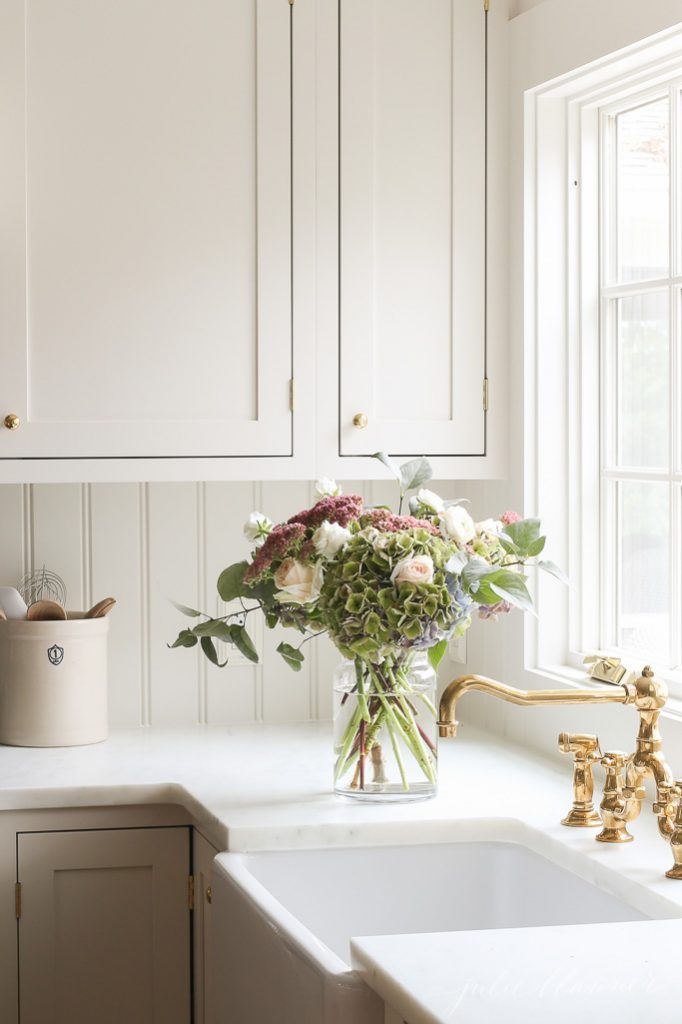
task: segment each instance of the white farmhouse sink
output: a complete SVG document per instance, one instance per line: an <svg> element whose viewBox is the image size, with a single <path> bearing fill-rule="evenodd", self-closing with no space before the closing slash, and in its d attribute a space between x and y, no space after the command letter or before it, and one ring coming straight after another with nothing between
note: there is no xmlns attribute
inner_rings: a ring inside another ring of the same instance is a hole
<svg viewBox="0 0 682 1024"><path fill-rule="evenodd" d="M223 855L217 859L214 880L214 949L221 951L215 966L217 1023L253 1024L382 1024L384 1007L350 967L350 938L359 936L634 921L647 916L617 897L519 842L487 840L404 846L309 850ZM261 978L269 978L267 989Z"/></svg>

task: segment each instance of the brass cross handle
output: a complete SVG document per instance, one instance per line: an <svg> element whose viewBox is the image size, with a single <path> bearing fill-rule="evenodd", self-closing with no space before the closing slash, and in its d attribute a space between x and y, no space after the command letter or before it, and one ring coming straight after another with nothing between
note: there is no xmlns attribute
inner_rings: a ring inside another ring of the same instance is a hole
<svg viewBox="0 0 682 1024"><path fill-rule="evenodd" d="M592 735L561 733L558 739L560 750L565 753L574 753L573 770L573 786L574 800L572 808L561 823L573 827L593 827L602 825L601 817L595 810L593 804L594 781L593 774L593 764L601 759L598 737Z"/></svg>
<svg viewBox="0 0 682 1024"><path fill-rule="evenodd" d="M16 430L20 425L20 418L15 414L12 413L7 415L4 419L4 426L9 430Z"/></svg>
<svg viewBox="0 0 682 1024"><path fill-rule="evenodd" d="M353 418L353 424L356 429L364 429L368 424L368 416L364 413L356 413Z"/></svg>

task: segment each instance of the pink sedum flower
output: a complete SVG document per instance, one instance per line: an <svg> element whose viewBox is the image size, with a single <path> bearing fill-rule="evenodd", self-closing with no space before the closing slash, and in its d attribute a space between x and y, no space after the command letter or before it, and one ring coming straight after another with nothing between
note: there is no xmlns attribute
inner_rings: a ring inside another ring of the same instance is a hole
<svg viewBox="0 0 682 1024"><path fill-rule="evenodd" d="M510 510L506 510L500 517L500 521L505 525L510 525L517 522L521 521L521 517L516 511Z"/></svg>
<svg viewBox="0 0 682 1024"><path fill-rule="evenodd" d="M431 520L417 518L410 516L395 515L387 509L381 508L366 510L363 515L363 521L380 531L391 533L399 532L410 529L423 529L435 536L440 536L440 531Z"/></svg>
<svg viewBox="0 0 682 1024"><path fill-rule="evenodd" d="M253 582L269 569L275 560L282 559L289 553L292 546L296 546L305 537L306 531L304 525L294 524L285 524L274 527L274 528L258 551L253 561L246 571L244 579L247 584Z"/></svg>
<svg viewBox="0 0 682 1024"><path fill-rule="evenodd" d="M300 524L315 528L319 527L323 522L336 523L345 528L353 521L358 519L362 513L363 505L363 498L357 495L341 495L337 496L325 496L311 508L301 511L288 520L288 524Z"/></svg>

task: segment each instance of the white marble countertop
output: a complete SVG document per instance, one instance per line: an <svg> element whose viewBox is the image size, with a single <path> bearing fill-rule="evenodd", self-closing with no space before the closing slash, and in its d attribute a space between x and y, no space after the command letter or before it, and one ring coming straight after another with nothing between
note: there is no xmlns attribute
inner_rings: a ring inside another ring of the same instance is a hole
<svg viewBox="0 0 682 1024"><path fill-rule="evenodd" d="M438 842L465 835L468 827L484 820L494 839L496 819L542 831L542 853L594 881L607 880L610 889L647 913L660 912L662 917L682 916L682 884L663 877L673 858L648 808L631 827L637 841L617 847L595 843L593 830L563 828L559 823L572 801L570 759L550 763L498 738L464 727L456 740L440 743L440 795L424 803L376 805L336 799L331 792L331 728L328 724L309 723L296 726L201 727L114 732L106 743L85 747L43 749L0 747L0 810L166 803L182 804L217 846L236 851L288 848ZM639 1019L643 1007L656 1024L671 1024L682 1016L670 987L677 982L672 957L682 941L682 921L664 921L359 939L354 942L355 966L372 986L412 1024L491 1021L569 1021L588 1011L604 1021Z"/></svg>

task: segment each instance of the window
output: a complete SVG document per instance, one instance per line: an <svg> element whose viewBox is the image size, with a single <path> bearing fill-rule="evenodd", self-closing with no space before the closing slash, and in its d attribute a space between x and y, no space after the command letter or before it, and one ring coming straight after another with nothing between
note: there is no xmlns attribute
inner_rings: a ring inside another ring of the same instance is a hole
<svg viewBox="0 0 682 1024"><path fill-rule="evenodd" d="M679 409L682 398L680 344L682 275L680 169L682 165L682 140L678 129L682 122L682 80L676 79L610 104L600 103L599 247L600 251L599 324L601 376L599 410L600 449L600 648L620 650L629 661L653 660L659 672L676 672L682 664L682 615L680 557L682 550L682 452Z"/></svg>
<svg viewBox="0 0 682 1024"><path fill-rule="evenodd" d="M552 558L568 570L571 585L566 591L538 580L539 619L525 624L524 669L576 682L583 678L583 656L598 651L617 654L634 670L648 663L671 683L671 691L682 699L682 27L675 28L531 89L524 95L523 227L524 453L524 500L546 523Z"/></svg>

